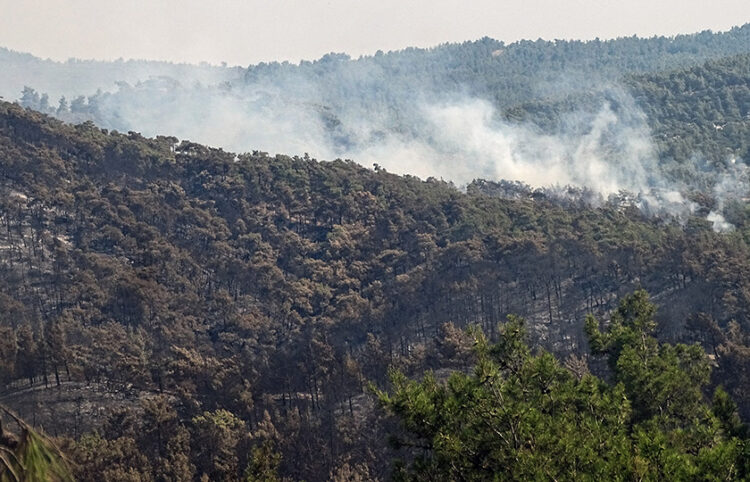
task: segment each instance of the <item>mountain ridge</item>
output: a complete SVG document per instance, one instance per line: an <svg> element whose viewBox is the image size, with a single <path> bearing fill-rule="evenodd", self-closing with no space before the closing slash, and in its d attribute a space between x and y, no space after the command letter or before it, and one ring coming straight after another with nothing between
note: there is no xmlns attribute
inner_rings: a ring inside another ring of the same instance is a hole
<svg viewBox="0 0 750 482"><path fill-rule="evenodd" d="M120 417L153 416L163 410L189 422L194 437L207 436L198 427L241 424L253 433L284 433L274 444L284 456L281 471L293 478L322 479L348 454L376 474L386 469L385 425L363 392L365 379L385 387L387 366L393 365L413 374L462 366L460 328L477 323L493 338L498 324L508 312L527 316L532 339L562 356L579 356L586 346L582 322L587 311L606 315L623 293L641 286L654 292L662 307L658 314L663 340L698 338L708 346L744 329L750 319L748 248L739 233L715 234L704 219L691 219L684 227L617 206L563 206L540 199L508 200L460 190L445 182L367 169L347 161L318 162L310 158L252 153L238 155L178 139L107 132L89 123L73 126L7 102L0 104L0 163L4 190L0 294L4 339L16 343L0 349L0 374L7 384L56 385L56 378L140 393L163 392L163 397L135 399L124 412L107 413L99 439L83 438L101 454L111 454L116 444L129 444L131 457L111 465L125 469L141 456L144 478L164 462L143 455L154 439L136 436L140 421L112 422ZM723 354L715 383L725 383L744 411L748 409L741 382L730 375L745 363L740 348ZM21 398L13 402L24 417L34 415L34 404ZM242 467L247 453L240 445L226 448ZM375 440L346 435L375 425ZM47 430L69 430L50 419Z"/></svg>

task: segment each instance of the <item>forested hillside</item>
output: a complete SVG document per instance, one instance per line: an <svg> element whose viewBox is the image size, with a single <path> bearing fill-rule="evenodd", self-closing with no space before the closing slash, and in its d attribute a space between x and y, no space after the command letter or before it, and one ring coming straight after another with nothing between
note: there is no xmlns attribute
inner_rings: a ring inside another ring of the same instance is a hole
<svg viewBox="0 0 750 482"><path fill-rule="evenodd" d="M411 456L396 463L395 480L744 480L748 477L747 427L738 420L734 405L723 390L717 389L710 404L703 393L712 367L699 345L659 343L654 337L653 306L644 290L625 297L613 314L608 331L600 331L597 320L589 316L586 326L593 355L604 355L611 369L610 383L596 377L580 365L563 366L548 353L530 353L522 320L512 317L502 326L498 343L491 346L481 332L474 332L476 363L473 374L454 372L447 383L438 383L429 373L420 384L409 380L397 371L392 374L394 393L379 392L380 403L401 419L404 434L392 440L394 447Z"/></svg>
<svg viewBox="0 0 750 482"><path fill-rule="evenodd" d="M63 444L81 480L186 479L203 474L218 480L276 471L292 479L388 478L392 454L385 444L395 425L376 405L367 383L388 391L388 366L414 377L428 370L466 369L473 364L472 337L461 330L475 324L492 340L504 340L499 324L511 313L524 317L532 346L549 350L572 369L607 374L605 364L590 355L584 324L588 312L606 320L620 297L642 286L659 306L657 335L664 342L699 341L716 367L690 397L723 384L745 415L750 414L747 386L750 261L744 230L718 235L700 215L681 225L671 218L648 216L621 200L597 207L538 196L504 199L474 187L463 193L447 182L367 169L346 161L321 162L305 157L270 156L259 152L238 155L169 137L149 138L100 130L90 123L73 126L6 102L0 105L0 163L2 183L0 375L5 388L0 400L51 434L66 438Z"/></svg>
<svg viewBox="0 0 750 482"><path fill-rule="evenodd" d="M746 479L750 474L750 444L744 420L750 418L750 150L750 24L726 32L600 41L524 41L508 44L490 39L353 58L334 53L312 62L259 64L246 69L147 62L52 62L0 49L1 87L27 85L0 105L0 400L55 439L78 480L409 480L502 479L610 480ZM29 447L0 429L0 447L16 454ZM0 477L27 469L0 458ZM18 421L23 441L37 436Z"/></svg>
<svg viewBox="0 0 750 482"><path fill-rule="evenodd" d="M735 123L747 113L739 89L748 77L740 56L701 67L704 62L750 53L750 25L723 32L647 38L628 37L604 41L523 41L510 44L487 38L459 44L447 44L428 49L408 49L352 59L344 54L330 54L311 62L258 64L242 70L194 67L146 64L140 78L135 65L119 83L70 92L64 100L48 96L36 70L8 60L28 87L6 99L74 123L90 120L100 127L153 136L165 133L238 152L255 150L327 159L350 158L367 167L376 162L393 172L448 179L463 185L478 177L497 180L509 177L540 187L552 182L538 173L551 171L561 157L568 161L554 180L591 188L600 176L582 176L589 171L603 170L610 176L620 171L615 166L635 166L599 189L606 195L621 190L649 190L666 182L690 180L709 163L726 162L728 154L743 156L745 144L720 141L715 134L742 138L743 127ZM668 110L677 108L689 114L694 127ZM101 73L117 72L121 64L101 65ZM81 63L81 72L96 71L96 64ZM567 159L584 151L595 159ZM45 81L68 78L63 74L42 76ZM597 162L607 167L576 168ZM652 133L657 135L655 148L648 144ZM63 66L75 71L75 61ZM724 117L734 120L725 127ZM736 101L728 104L726 94Z"/></svg>
<svg viewBox="0 0 750 482"><path fill-rule="evenodd" d="M354 100L372 106L376 103L402 101L408 90L418 86L424 92L454 92L464 90L473 95L488 96L501 108L540 98L557 98L571 93L598 88L606 81L615 81L627 74L662 71L700 64L704 61L748 52L750 24L724 32L705 32L671 37L640 38L636 37L589 41L543 40L514 42L510 44L489 38L457 44L445 44L429 49L411 48L352 59L348 55L332 53L314 61L303 61L298 64L272 62L249 66L244 72L244 84L252 85L275 83L289 87L312 87L323 90L319 99L323 105L339 110ZM234 68L199 66L140 61L98 62L72 59L64 64L2 49L0 60L13 74L5 78L5 84L16 78L15 92L5 91L4 96L11 101L21 97L24 84L40 93L51 93L47 108L57 111L60 92L67 97L67 103L79 96L89 97L92 107L114 90L118 81L149 90L149 79L162 76L178 82L197 81L207 86L229 82L234 89L242 86ZM353 89L369 94L360 99L353 99L350 94ZM292 98L303 93L302 89L294 88L288 93ZM67 79L88 84L74 87ZM104 92L94 95L98 88Z"/></svg>
<svg viewBox="0 0 750 482"><path fill-rule="evenodd" d="M567 94L601 88L604 83L620 80L626 74L663 71L699 64L707 60L748 52L750 39L750 24L720 33L706 31L696 34L646 38L633 37L608 40L526 40L509 44L489 38L457 44L446 44L429 49L412 48L353 59L344 54L330 54L314 62L261 64L248 67L245 79L248 84L275 79L284 84L296 85L302 79L324 87L324 104L338 108L352 100L347 91L354 88L373 95L359 101L370 104L398 99L388 99L388 93L404 93L415 86L428 93L466 91L470 94L489 98L500 108L540 98L558 98Z"/></svg>
<svg viewBox="0 0 750 482"><path fill-rule="evenodd" d="M686 181L704 178L704 183L695 186L706 187L705 179L725 170L738 160L749 159L748 134L750 127L750 55L744 54L711 60L687 69L677 69L642 75L628 75L622 80L638 107L646 117L662 168L671 175ZM561 100L545 100L518 104L505 110L503 115L514 122L532 122L544 131L559 132L566 130L570 115L582 112L595 113L608 103L619 109L616 99L606 93L585 92L571 95Z"/></svg>
<svg viewBox="0 0 750 482"><path fill-rule="evenodd" d="M750 55L739 55L712 61L686 70L635 77L631 82L639 103L651 121L652 132L660 147L661 155L664 159L684 163L692 157L699 157L711 163L712 167L726 163L750 159L749 143L750 135Z"/></svg>

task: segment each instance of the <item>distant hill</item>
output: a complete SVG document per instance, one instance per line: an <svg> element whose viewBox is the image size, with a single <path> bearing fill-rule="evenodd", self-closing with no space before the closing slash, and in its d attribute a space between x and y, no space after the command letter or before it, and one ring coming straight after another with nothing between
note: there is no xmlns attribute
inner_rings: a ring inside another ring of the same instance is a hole
<svg viewBox="0 0 750 482"><path fill-rule="evenodd" d="M709 59L750 52L750 23L726 32L714 33L710 31L672 37L639 38L635 36L602 41L526 40L509 44L489 38L457 44L446 44L427 49L412 48L353 59L344 54L330 54L314 62L261 64L249 67L245 75L246 82L252 84L276 78L282 85L303 79L321 86L324 104L338 107L338 103L361 100L346 95L347 89L366 95L365 102L378 101L377 93L406 93L410 86L418 92L451 92L465 90L470 94L490 98L496 106L504 107L538 98L557 98L575 92L598 88L605 82L619 80L623 75L668 70L699 64Z"/></svg>
<svg viewBox="0 0 750 482"><path fill-rule="evenodd" d="M21 95L20 104L71 122L93 121L101 127L153 136L167 131L179 137L240 152L255 150L329 159L350 158L367 167L377 162L393 172L448 179L463 185L477 178L526 182L537 187L557 183L593 188L607 195L619 190L642 191L662 190L711 189L729 157L745 158L743 98L727 105L735 119L724 131L723 104L715 103L725 82L735 81L734 95L742 96L740 83L748 77L739 60L750 51L750 24L724 32L641 39L634 37L603 41L523 41L507 45L489 38L461 44L448 44L429 49L408 49L352 59L343 54L329 54L314 62L258 64L245 70L135 62L110 63L72 62L60 64L27 59L32 66L45 65L49 70L17 75L34 80ZM63 71L96 79L100 71L111 87L66 98L60 102L35 83L65 77ZM683 77L706 62L712 63L713 81L702 85L702 107L696 109L683 84L670 81L673 76ZM668 110L678 108L694 117L704 114L709 101L712 118L696 119L700 136L667 119ZM132 76L112 87L119 72Z"/></svg>
<svg viewBox="0 0 750 482"><path fill-rule="evenodd" d="M48 95L50 106L57 109L60 97L66 96L69 101L80 95L94 95L98 90L107 91L114 91L121 82L132 84L154 77L168 77L178 79L188 78L194 81L211 85L238 77L242 69L238 67L215 66L207 64L195 65L159 61L133 60L101 61L78 59L70 59L64 62L42 59L28 53L23 53L0 47L0 67L3 73L0 79L0 95L9 101L20 100L24 87L28 86Z"/></svg>
<svg viewBox="0 0 750 482"><path fill-rule="evenodd" d="M750 55L744 54L711 60L692 67L644 74L627 75L622 82L646 118L662 164L678 164L689 171L685 177L700 175L697 170L712 168L720 170L733 160L750 160L748 141L750 130ZM617 103L605 93L593 92L574 94L560 100L545 100L522 103L504 110L503 115L513 122L532 122L544 131L558 132L566 130L566 117L574 113L599 111L604 103ZM696 161L704 163L697 166Z"/></svg>
<svg viewBox="0 0 750 482"><path fill-rule="evenodd" d="M489 38L457 44L445 44L427 49L411 48L352 59L347 55L331 53L315 61L303 61L298 64L282 63L263 63L245 68L221 66L180 64L160 61L133 60L99 61L76 59L59 62L0 47L0 61L4 74L0 82L0 95L10 102L19 99L25 85L47 94L55 108L61 95L70 98L92 95L98 90L113 91L119 81L133 84L154 77L167 77L210 85L229 81L236 83L239 72L244 70L245 82L250 83L275 79L282 84L302 78L326 88L333 106L344 90L367 84L389 91L402 84L417 86L421 89L447 91L463 88L477 95L489 95L501 107L540 97L557 96L562 93L590 88L602 81L616 79L627 73L668 70L697 64L709 59L748 52L750 41L750 23L724 32L706 31L694 34L648 38L628 37L602 41L526 40L509 44Z"/></svg>

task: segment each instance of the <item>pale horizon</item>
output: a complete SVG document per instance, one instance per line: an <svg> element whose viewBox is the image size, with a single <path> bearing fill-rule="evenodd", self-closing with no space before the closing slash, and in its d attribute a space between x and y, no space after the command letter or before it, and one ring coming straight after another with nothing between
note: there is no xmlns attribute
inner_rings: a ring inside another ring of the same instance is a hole
<svg viewBox="0 0 750 482"><path fill-rule="evenodd" d="M23 2L0 0L4 14L0 20L0 46L46 59L63 62L69 59L94 60L150 60L180 63L248 66L262 62L313 60L331 52L341 52L356 57L411 47L425 48L489 37L509 43L524 39L575 40L610 39L635 35L645 37L690 34L706 30L723 31L750 22L750 1L726 0L713 3L671 0L660 2L638 0L629 2L589 1L556 2L549 0L506 1L501 4L486 0L470 2L416 0L406 4L392 0L364 1L341 0L297 2L282 0L270 4L260 1L217 0L211 3L175 0L118 2L89 0L31 0Z"/></svg>

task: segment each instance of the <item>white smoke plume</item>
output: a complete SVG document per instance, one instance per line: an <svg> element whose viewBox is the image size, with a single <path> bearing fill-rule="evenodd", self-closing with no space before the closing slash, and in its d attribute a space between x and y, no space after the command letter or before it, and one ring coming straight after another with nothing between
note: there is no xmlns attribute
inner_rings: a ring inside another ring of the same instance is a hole
<svg viewBox="0 0 750 482"><path fill-rule="evenodd" d="M563 131L552 134L541 132L535 125L504 122L490 102L476 97L456 93L418 94L390 111L354 104L329 107L314 86L296 87L296 91L273 86L253 85L226 90L197 86L187 87L160 78L133 86L121 84L117 92L100 96L95 106L105 126L123 131L137 130L146 135L168 134L236 151L261 150L274 153L297 154L307 153L322 159L347 157L366 165L377 163L392 172L428 177L440 177L462 184L477 178L518 180L534 186L569 185L588 187L606 196L623 190L646 193L667 186L659 174L646 120L626 93L618 89L610 90L610 97L616 94L617 110L607 103L596 113L575 113L566 115Z"/></svg>
<svg viewBox="0 0 750 482"><path fill-rule="evenodd" d="M736 159L732 158L727 163L727 169L718 178L712 190L713 197L716 203L714 209L709 212L706 219L711 222L715 231L720 232L728 232L734 230L734 225L728 222L723 214L728 203L734 200L746 200L749 194L750 176L746 163L738 163Z"/></svg>
<svg viewBox="0 0 750 482"><path fill-rule="evenodd" d="M391 79L374 61L353 63L336 57L321 60L326 75L285 65L258 67L240 81L234 69L211 84L201 83L207 79L184 74L179 80L162 75L133 83L118 82L116 89L100 92L57 114L67 120L93 119L102 127L124 131L134 130L148 136L164 134L240 152L255 150L293 155L309 154L320 159L349 158L368 167L375 163L394 173L441 178L463 185L475 179L520 181L534 187L575 186L592 190L605 199L611 196L629 199L645 211L683 218L696 210L696 205L681 194L684 188L669 181L661 172L646 118L627 91L614 85L600 91L604 100L598 110L565 113L555 132L543 131L534 124L506 121L490 101L457 85L449 89L432 80L419 85ZM725 204L720 200L708 218L718 232L732 229L721 213ZM730 187L720 180L714 191L719 200ZM734 186L734 194L743 188Z"/></svg>

